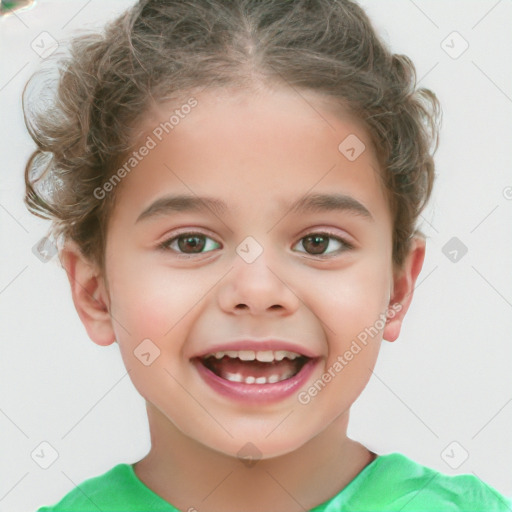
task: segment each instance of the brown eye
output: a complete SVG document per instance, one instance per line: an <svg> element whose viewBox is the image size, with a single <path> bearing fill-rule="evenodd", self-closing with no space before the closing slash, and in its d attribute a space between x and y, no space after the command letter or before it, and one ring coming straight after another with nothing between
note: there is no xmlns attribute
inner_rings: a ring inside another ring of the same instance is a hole
<svg viewBox="0 0 512 512"><path fill-rule="evenodd" d="M311 254L322 254L327 248L329 244L329 237L322 235L311 235L304 238L302 244L305 249L310 251Z"/></svg>
<svg viewBox="0 0 512 512"><path fill-rule="evenodd" d="M330 247L334 249L329 251L328 254L339 252L352 248L350 245L342 240L327 233L313 233L299 240L298 245L302 247L306 251L298 251L301 252L305 252L311 255L324 255L325 251Z"/></svg>
<svg viewBox="0 0 512 512"><path fill-rule="evenodd" d="M186 253L189 249L193 253L200 253L205 245L204 237L198 236L177 237L179 250Z"/></svg>
<svg viewBox="0 0 512 512"><path fill-rule="evenodd" d="M186 233L172 238L164 242L160 247L182 254L199 254L205 252L209 252L213 249L219 248L221 245L214 241L208 236L198 233ZM207 251L203 251L206 247Z"/></svg>

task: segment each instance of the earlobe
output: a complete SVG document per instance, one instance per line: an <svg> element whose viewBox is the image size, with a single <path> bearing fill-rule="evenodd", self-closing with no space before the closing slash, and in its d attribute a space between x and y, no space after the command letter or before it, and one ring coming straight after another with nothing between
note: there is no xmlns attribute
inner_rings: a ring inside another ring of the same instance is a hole
<svg viewBox="0 0 512 512"><path fill-rule="evenodd" d="M68 240L59 255L61 263L67 274L71 289L73 301L78 314L91 340L99 345L108 346L116 340L109 311L109 299L104 280L99 269L83 255L76 243Z"/></svg>
<svg viewBox="0 0 512 512"><path fill-rule="evenodd" d="M417 279L423 265L425 254L425 239L417 236L411 240L411 247L402 269L399 274L395 276L393 291L388 310L388 317L383 334L384 339L391 342L396 340L399 336L403 320L412 300L414 290Z"/></svg>

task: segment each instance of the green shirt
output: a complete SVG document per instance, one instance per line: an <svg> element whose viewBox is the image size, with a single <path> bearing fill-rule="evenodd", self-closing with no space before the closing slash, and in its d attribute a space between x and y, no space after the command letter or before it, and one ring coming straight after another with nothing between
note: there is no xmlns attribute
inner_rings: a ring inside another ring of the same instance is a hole
<svg viewBox="0 0 512 512"><path fill-rule="evenodd" d="M508 511L512 510L512 500L505 497L473 475L469 474L450 476L421 465L398 453L379 456L368 465L343 489L335 496L314 508L309 512L328 512L399 511L404 512L437 511L470 511L475 512ZM54 506L40 508L37 512L94 512L98 511L107 512L179 512L175 508L152 491L138 478L130 464L121 463L102 475L86 480L70 492ZM201 509L199 502L196 509Z"/></svg>

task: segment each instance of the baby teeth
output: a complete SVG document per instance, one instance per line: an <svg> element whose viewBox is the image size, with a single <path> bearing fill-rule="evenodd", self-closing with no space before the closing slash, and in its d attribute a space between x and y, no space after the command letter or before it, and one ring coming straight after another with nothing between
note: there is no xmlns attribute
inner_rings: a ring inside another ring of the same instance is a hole
<svg viewBox="0 0 512 512"><path fill-rule="evenodd" d="M261 377L247 376L244 379L240 373L229 373L229 372L225 374L224 378L229 381L234 382L243 382L247 384L260 384L275 383L287 379L293 375L293 373L287 373L281 376L277 375L272 375L268 377Z"/></svg>
<svg viewBox="0 0 512 512"><path fill-rule="evenodd" d="M271 351L260 351L256 352L256 359L261 362L270 362L274 360L274 353Z"/></svg>
<svg viewBox="0 0 512 512"><path fill-rule="evenodd" d="M286 357L286 351L282 351L280 350L275 352L275 359L278 361L280 361Z"/></svg>
<svg viewBox="0 0 512 512"><path fill-rule="evenodd" d="M226 356L233 358L237 358L243 361L251 361L268 362L281 361L286 358L293 360L301 356L300 354L283 350L273 351L269 350L263 351L242 350L240 351L221 351L208 355L207 358L212 356L219 360Z"/></svg>
<svg viewBox="0 0 512 512"><path fill-rule="evenodd" d="M250 361L255 359L255 352L253 351L240 351L236 352L235 350L235 355L232 357L237 357L240 359L244 361Z"/></svg>
<svg viewBox="0 0 512 512"><path fill-rule="evenodd" d="M232 382L242 382L243 380L243 378L241 374L239 373L226 373L225 377L224 378Z"/></svg>

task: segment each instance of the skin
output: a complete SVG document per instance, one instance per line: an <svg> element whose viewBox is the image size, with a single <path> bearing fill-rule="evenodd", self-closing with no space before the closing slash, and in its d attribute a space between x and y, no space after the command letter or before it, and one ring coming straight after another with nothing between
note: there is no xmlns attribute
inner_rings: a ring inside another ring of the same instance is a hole
<svg viewBox="0 0 512 512"><path fill-rule="evenodd" d="M379 174L379 165L370 138L360 121L330 106L326 98L291 90L262 88L257 91L209 91L195 96L199 104L118 184L116 204L108 224L104 274L69 241L60 257L69 277L74 303L91 339L100 346L118 342L123 361L137 390L146 400L152 445L149 455L134 465L137 476L153 491L182 511L194 506L198 511L291 512L308 510L334 496L372 461L376 455L346 435L350 408L370 380L382 340L396 340L424 259L425 241L415 238L402 269L394 268L392 258L392 218ZM401 304L401 309L308 404L300 404L297 394L272 404L241 403L218 394L203 382L189 359L219 342L247 338L284 338L309 349L321 359L303 391L331 367L365 328L375 325L380 315L394 304ZM168 212L137 222L137 217L155 200L169 193L216 197L228 205L226 212ZM312 193L342 193L364 204L372 219L345 210L295 214L284 205ZM185 232L205 234L210 245L186 259L158 245ZM353 245L351 250L331 237L323 258L302 245L305 235L326 231ZM354 133L367 147L353 163L338 150L339 143ZM235 250L248 235L255 239L264 252L250 265ZM161 354L147 367L133 353L142 340L150 338ZM148 114L142 130L144 139L176 106L161 106ZM236 454L248 441L257 447L260 459L251 467L243 463Z"/></svg>

